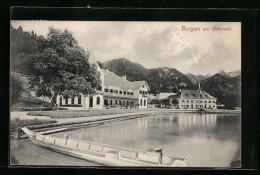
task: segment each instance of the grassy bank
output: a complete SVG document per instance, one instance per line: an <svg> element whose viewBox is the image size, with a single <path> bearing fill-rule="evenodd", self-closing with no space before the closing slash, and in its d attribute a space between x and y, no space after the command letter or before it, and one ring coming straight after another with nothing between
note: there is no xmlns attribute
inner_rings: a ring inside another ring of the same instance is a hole
<svg viewBox="0 0 260 175"><path fill-rule="evenodd" d="M17 135L17 129L20 128L28 126L37 125L48 124L52 123L56 123L58 121L52 120L41 120L36 118L32 120L21 120L17 119L13 120L10 120L10 135ZM19 129L19 135L22 135L23 133L24 132Z"/></svg>
<svg viewBox="0 0 260 175"><path fill-rule="evenodd" d="M28 112L27 115L34 116L47 116L54 119L69 118L89 117L96 116L108 115L119 114L130 113L139 112L142 110L134 109L105 109L101 110L87 110L81 111L83 110L75 111L36 111Z"/></svg>

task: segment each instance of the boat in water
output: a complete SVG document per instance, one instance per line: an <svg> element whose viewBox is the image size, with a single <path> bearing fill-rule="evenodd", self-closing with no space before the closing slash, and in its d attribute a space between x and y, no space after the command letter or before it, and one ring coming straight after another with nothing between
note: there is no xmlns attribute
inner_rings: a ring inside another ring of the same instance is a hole
<svg viewBox="0 0 260 175"><path fill-rule="evenodd" d="M110 166L128 166L137 167L135 166L144 167L185 167L187 162L187 158L171 157L165 156L161 154L154 152L146 152L115 146L98 143L87 141L72 139L66 137L60 138L52 136L40 134L29 129L25 127L21 128L32 142L37 145L60 153L72 156L93 162L101 165Z"/></svg>

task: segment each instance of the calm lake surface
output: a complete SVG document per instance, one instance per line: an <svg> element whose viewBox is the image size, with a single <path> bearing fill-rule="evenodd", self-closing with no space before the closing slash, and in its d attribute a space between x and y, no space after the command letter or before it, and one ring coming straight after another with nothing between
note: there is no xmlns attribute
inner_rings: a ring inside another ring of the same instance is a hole
<svg viewBox="0 0 260 175"><path fill-rule="evenodd" d="M85 140L113 145L125 147L145 151L158 147L162 147L164 155L182 157L188 157L187 167L229 167L231 162L241 160L241 114L208 114L186 113L165 113L152 116L125 121L99 127L87 129L81 129L68 132L70 138ZM29 139L23 140L11 140L10 151L11 163L22 165L56 165L85 166L98 166L97 164L76 158L64 155L36 146ZM53 134L60 137L64 133Z"/></svg>

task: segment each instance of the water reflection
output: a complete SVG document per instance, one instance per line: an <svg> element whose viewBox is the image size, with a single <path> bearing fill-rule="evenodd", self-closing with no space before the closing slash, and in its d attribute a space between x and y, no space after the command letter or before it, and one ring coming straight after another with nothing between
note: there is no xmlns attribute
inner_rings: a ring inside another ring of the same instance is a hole
<svg viewBox="0 0 260 175"><path fill-rule="evenodd" d="M164 155L175 156L188 156L188 162L187 166L194 167L228 167L232 161L240 160L240 145L241 137L240 132L241 130L240 115L207 114L201 115L194 113L173 113L171 114L158 114L157 116L153 116L120 122L109 126L104 125L104 126L97 128L75 130L68 133L71 138L86 140L102 143L121 146L145 151L158 146L163 148ZM56 136L61 136L59 132ZM20 150L25 148L16 148Z"/></svg>

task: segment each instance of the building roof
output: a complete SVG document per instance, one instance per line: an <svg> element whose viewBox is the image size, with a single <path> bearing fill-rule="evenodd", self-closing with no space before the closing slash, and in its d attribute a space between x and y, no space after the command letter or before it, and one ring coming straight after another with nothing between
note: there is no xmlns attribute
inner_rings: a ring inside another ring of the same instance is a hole
<svg viewBox="0 0 260 175"><path fill-rule="evenodd" d="M169 96L176 95L176 93L159 93L161 94L157 94L155 97L155 98L152 99L154 100L160 100L168 98Z"/></svg>
<svg viewBox="0 0 260 175"><path fill-rule="evenodd" d="M200 99L198 98L203 99L216 99L216 98L203 91L201 91L201 96L198 95L200 95L199 91L195 90L182 90L181 92L180 99Z"/></svg>
<svg viewBox="0 0 260 175"><path fill-rule="evenodd" d="M140 89L143 85L147 85L146 86L149 91L150 89L148 85L145 81L135 81L130 83L132 84L132 85L134 89Z"/></svg>
<svg viewBox="0 0 260 175"><path fill-rule="evenodd" d="M167 98L169 99L173 99L180 98L181 94L181 92L176 93L178 94L168 96Z"/></svg>
<svg viewBox="0 0 260 175"><path fill-rule="evenodd" d="M121 77L112 72L108 70L101 69L104 74L104 82L105 86L112 86L119 87L123 89L133 89L133 87L131 83L131 82L127 81L125 77Z"/></svg>

